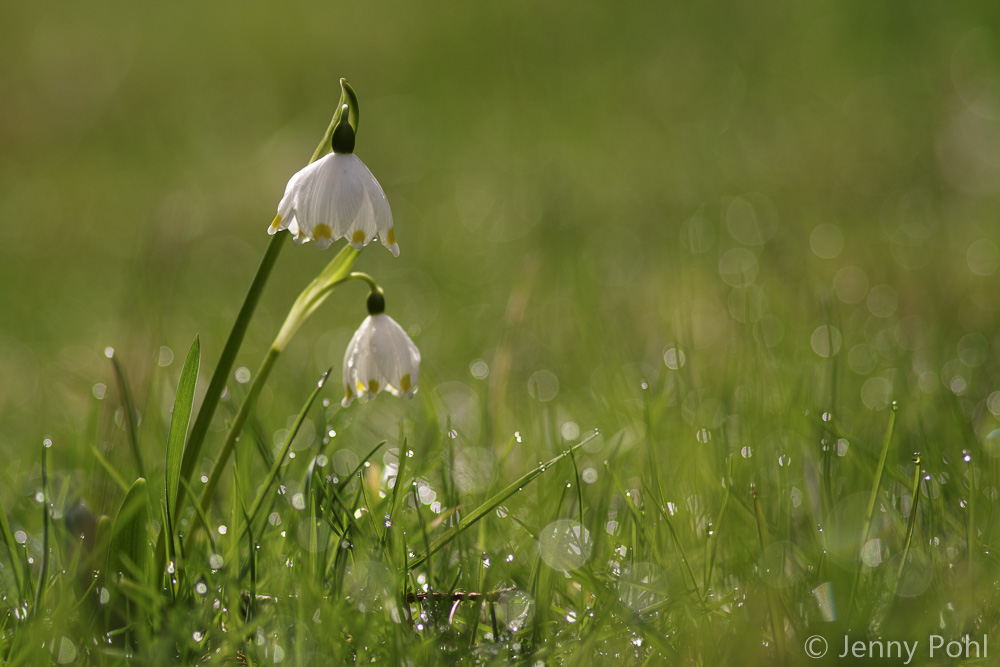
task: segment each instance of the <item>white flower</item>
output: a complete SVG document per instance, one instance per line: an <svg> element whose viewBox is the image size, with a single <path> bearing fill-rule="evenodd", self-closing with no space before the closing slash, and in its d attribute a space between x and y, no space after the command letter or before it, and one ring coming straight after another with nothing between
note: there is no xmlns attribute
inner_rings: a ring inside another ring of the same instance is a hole
<svg viewBox="0 0 1000 667"><path fill-rule="evenodd" d="M343 376L345 396L342 402L343 407L348 407L355 397L373 398L382 388L397 396L404 395L411 398L417 390L420 358L420 352L399 324L382 312L367 317L353 336L346 350L343 367Z"/></svg>
<svg viewBox="0 0 1000 667"><path fill-rule="evenodd" d="M325 156L296 173L289 181L277 210L277 216L268 229L269 235L288 228L297 244L314 240L318 248L325 248L338 239L345 238L358 250L378 236L381 242L397 257L399 252L394 233L390 206L380 185L365 165L353 152L341 153L334 152Z"/></svg>

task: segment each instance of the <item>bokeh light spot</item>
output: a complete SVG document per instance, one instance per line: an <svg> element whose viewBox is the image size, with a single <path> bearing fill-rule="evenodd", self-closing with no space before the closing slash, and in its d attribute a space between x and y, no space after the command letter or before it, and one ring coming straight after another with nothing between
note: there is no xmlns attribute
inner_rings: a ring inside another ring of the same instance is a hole
<svg viewBox="0 0 1000 667"><path fill-rule="evenodd" d="M842 232L838 226L828 223L824 223L814 228L810 236L810 246L814 254L819 257L825 259L833 259L840 255L844 248L844 237Z"/></svg>

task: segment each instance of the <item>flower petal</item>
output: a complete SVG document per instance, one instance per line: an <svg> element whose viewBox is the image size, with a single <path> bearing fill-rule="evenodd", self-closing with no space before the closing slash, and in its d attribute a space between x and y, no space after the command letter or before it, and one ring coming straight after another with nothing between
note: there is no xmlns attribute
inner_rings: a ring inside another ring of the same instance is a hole
<svg viewBox="0 0 1000 667"><path fill-rule="evenodd" d="M391 210L382 188L368 169L356 155L331 153L302 169L290 179L278 207L278 215L268 230L269 235L285 229L291 231L297 243L315 241L318 248L325 248L340 238L345 238L359 250L377 237L397 257L399 252L392 225Z"/></svg>
<svg viewBox="0 0 1000 667"><path fill-rule="evenodd" d="M419 350L399 324L385 314L369 315L355 333L346 349L343 367L343 380L346 393L341 405L348 407L355 396L364 396L365 400L372 398L383 389L395 395L405 395L411 398L417 390L420 356Z"/></svg>

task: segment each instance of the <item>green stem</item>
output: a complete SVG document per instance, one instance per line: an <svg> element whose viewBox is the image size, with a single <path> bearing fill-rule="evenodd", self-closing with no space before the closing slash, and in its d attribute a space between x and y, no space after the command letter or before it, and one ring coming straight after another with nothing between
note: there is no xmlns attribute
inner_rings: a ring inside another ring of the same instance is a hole
<svg viewBox="0 0 1000 667"><path fill-rule="evenodd" d="M280 233L273 237L258 268L218 362L184 450L180 478L189 482L200 457L203 444L214 414L247 329L261 295L286 239L290 234ZM185 494L179 492L172 515L179 517L185 501Z"/></svg>
<svg viewBox="0 0 1000 667"><path fill-rule="evenodd" d="M350 280L364 280L374 292L381 290L372 277L362 272L354 272L343 276L344 270L349 269L357 258L359 251L348 245L342 249L327 268L302 293L296 301L272 344L278 351L282 351L300 327L336 287ZM324 278L328 281L323 285Z"/></svg>
<svg viewBox="0 0 1000 667"><path fill-rule="evenodd" d="M199 499L199 506L202 512L207 512L208 505L220 480L224 468L235 447L235 444L250 413L255 406L260 393L280 353L273 345L268 351L252 380L248 393L241 405L227 434L218 457L213 466ZM185 542L190 541L201 524L199 512L193 520L194 522Z"/></svg>

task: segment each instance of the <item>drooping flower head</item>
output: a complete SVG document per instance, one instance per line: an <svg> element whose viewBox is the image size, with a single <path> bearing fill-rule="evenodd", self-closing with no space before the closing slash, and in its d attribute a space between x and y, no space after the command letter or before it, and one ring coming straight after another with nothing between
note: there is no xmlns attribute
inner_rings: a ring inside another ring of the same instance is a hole
<svg viewBox="0 0 1000 667"><path fill-rule="evenodd" d="M384 296L379 292L373 290L368 299L369 314L355 333L347 347L343 365L343 378L345 394L342 404L346 409L356 397L372 398L383 389L397 396L412 397L418 388L420 352L401 326L384 313Z"/></svg>
<svg viewBox="0 0 1000 667"><path fill-rule="evenodd" d="M363 162L353 153L355 140L354 131L348 120L348 106L344 105L332 139L333 152L312 163L292 176L278 205L277 216L267 231L272 235L285 229L289 230L297 244L314 241L319 248L325 248L341 238L347 238L353 247L359 250L377 237L397 257L399 252L394 233L391 210L382 188Z"/></svg>

